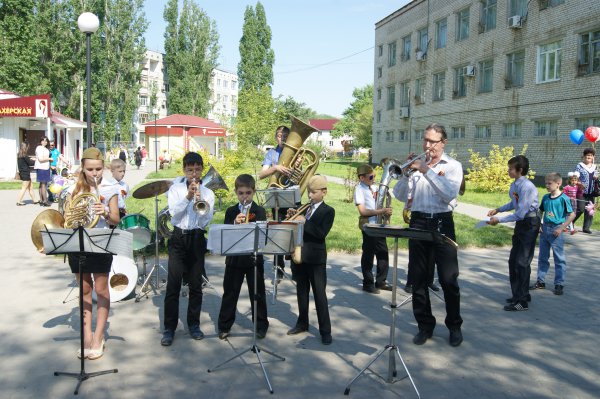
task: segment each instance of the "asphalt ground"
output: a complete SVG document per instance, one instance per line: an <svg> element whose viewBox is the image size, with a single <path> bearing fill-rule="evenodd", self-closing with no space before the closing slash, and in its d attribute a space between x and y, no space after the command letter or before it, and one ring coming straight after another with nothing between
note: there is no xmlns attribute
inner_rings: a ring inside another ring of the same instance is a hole
<svg viewBox="0 0 600 399"><path fill-rule="evenodd" d="M164 293L162 286L137 303L132 298L111 305L105 355L99 360L85 362L87 372L117 368L119 372L84 380L78 396L88 398L259 398L276 396L284 398L320 398L343 397L346 386L377 353L390 343L391 291L373 295L361 291L360 255L330 253L328 264L328 296L333 329L333 345L321 345L312 299L309 333L288 337L285 332L294 325L297 315L295 288L287 278L278 286L278 294L273 302L270 262L266 265L270 327L266 338L258 341L258 346L285 358L282 362L262 350L261 357L275 394L271 396L256 355L251 351L208 374L207 370L252 347L252 327L247 289L243 286L236 321L227 341L217 339L217 324L225 258L207 255L207 270L212 286L205 290L200 326L207 336L199 342L191 339L185 328L186 296L181 299L180 323L172 347L160 347ZM568 267L564 296L554 296L550 289L534 291L528 312L503 312L504 299L510 296L507 266L509 248L459 250L463 344L457 348L449 347L443 300L432 295L433 312L439 321L432 339L422 346L415 346L411 340L417 329L409 303L396 310L395 341L422 398L599 398L598 372L600 319L598 309L597 251L600 234L568 236L566 247ZM15 207L17 191L0 191L2 252L0 260L0 302L3 306L0 321L0 398L57 398L72 397L76 379L54 376L53 371L79 372L79 312L73 276L61 257L37 254L30 240L31 221L43 208L32 205ZM399 380L388 384L389 356L387 351L351 386L349 398L417 398L400 360L396 362ZM406 277L407 252L401 250L398 256L398 285L402 287ZM129 170L125 178L132 187L154 167L149 163L143 171ZM484 209L460 204L456 211L482 217ZM408 297L402 290L397 289L397 303ZM535 277L538 253L531 266ZM553 266L546 280L553 280Z"/></svg>

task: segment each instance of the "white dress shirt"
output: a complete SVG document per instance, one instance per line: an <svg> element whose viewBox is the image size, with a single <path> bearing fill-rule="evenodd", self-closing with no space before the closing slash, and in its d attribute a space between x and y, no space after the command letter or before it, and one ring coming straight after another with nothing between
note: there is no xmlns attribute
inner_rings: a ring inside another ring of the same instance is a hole
<svg viewBox="0 0 600 399"><path fill-rule="evenodd" d="M187 200L188 189L187 184L187 179L177 179L167 192L169 212L172 216L171 223L174 226L184 230L201 229L206 230L206 226L210 223L213 217L215 197L213 191L201 185L200 188L200 195L202 200L207 202L210 207L210 211L201 216L194 210L195 199Z"/></svg>
<svg viewBox="0 0 600 399"><path fill-rule="evenodd" d="M411 211L415 211L427 213L441 213L451 211L456 207L457 203L456 199L463 177L463 172L461 163L452 158L444 152L439 162L435 165L431 165L428 171L424 174L416 170L410 178L412 187L412 202ZM407 202L409 193L409 178L403 176L394 187L393 192L394 197L403 202Z"/></svg>
<svg viewBox="0 0 600 399"><path fill-rule="evenodd" d="M356 187L354 194L354 201L356 206L360 205L360 204L364 205L366 209L372 210L376 210L376 202L374 196L375 190L375 186L370 186L362 182ZM377 215L368 217L369 223L377 223Z"/></svg>

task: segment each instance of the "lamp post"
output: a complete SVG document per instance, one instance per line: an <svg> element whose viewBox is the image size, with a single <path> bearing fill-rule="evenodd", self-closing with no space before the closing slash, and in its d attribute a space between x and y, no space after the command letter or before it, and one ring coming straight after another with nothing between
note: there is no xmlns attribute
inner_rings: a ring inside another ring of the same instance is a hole
<svg viewBox="0 0 600 399"><path fill-rule="evenodd" d="M154 128L155 138L155 171L158 172L158 147L157 130L157 126L156 122L158 114L159 113L158 108L154 108L153 107L152 112L154 116L154 124L155 130Z"/></svg>
<svg viewBox="0 0 600 399"><path fill-rule="evenodd" d="M87 148L91 147L92 139L91 114L91 34L96 32L99 27L99 19L94 13L86 12L80 15L77 22L79 30L86 34L86 76L87 98L87 111L86 115L87 121L87 137L86 146Z"/></svg>

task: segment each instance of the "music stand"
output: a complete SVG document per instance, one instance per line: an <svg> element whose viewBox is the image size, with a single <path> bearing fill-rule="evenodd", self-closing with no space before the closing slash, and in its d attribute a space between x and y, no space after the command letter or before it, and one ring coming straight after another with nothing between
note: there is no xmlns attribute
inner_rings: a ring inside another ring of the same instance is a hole
<svg viewBox="0 0 600 399"><path fill-rule="evenodd" d="M284 255L292 253L295 247L297 239L295 231L291 229L273 227L262 221L262 223L256 223L233 225L213 225L209 231L208 248L214 253L233 256L254 253L254 265L253 336L252 345L247 349L235 355L207 371L212 372L231 361L251 351L255 353L261 368L270 393L274 392L269 380L260 352L263 351L281 361L285 361L285 358L257 345L256 337L257 327L257 268L256 259L259 254L277 254Z"/></svg>
<svg viewBox="0 0 600 399"><path fill-rule="evenodd" d="M363 231L368 235L378 237L390 237L394 238L394 255L392 285L392 300L390 304L391 312L391 317L389 343L379 350L363 369L349 382L344 391L344 395L348 395L352 384L385 352L389 352L388 373L386 382L391 383L395 382L394 377L397 377L395 354L399 358L414 389L418 397L420 398L419 392L406 365L395 341L395 333L396 311L399 307L396 302L397 276L398 238L404 238L436 242L442 241L446 242L445 237L437 232L412 228L403 228L400 226L395 226L375 224L367 224L363 226Z"/></svg>
<svg viewBox="0 0 600 399"><path fill-rule="evenodd" d="M41 231L44 244L44 250L47 255L64 254L77 254L81 255L79 261L79 285L80 349L81 353L80 364L80 371L77 373L55 371L54 376L64 376L75 377L78 381L73 395L77 395L82 382L93 377L108 374L117 373L119 369L111 369L89 373L85 372L84 339L83 332L84 328L83 295L83 276L82 269L87 254L114 254L122 253L125 246L121 241L113 238L122 235L130 235L129 240L132 241L131 233L118 230L104 229L84 229L84 227L79 227L75 229L49 229L45 226L45 231Z"/></svg>
<svg viewBox="0 0 600 399"><path fill-rule="evenodd" d="M273 216L274 221L279 221L279 208L294 208L297 204L301 202L301 194L298 186L293 186L293 187L282 189L276 188L272 188L258 191L264 194L264 201L262 206L266 208L271 208L275 209L275 213ZM285 271L284 269L277 265L277 255L274 255L273 260L273 291L272 302L274 305L277 295L279 280L276 273L280 272L281 274L295 285L295 283Z"/></svg>

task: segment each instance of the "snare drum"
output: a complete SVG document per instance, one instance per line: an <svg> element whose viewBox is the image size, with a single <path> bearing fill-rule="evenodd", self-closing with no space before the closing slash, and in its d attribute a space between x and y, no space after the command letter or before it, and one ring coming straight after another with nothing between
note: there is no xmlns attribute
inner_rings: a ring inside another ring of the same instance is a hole
<svg viewBox="0 0 600 399"><path fill-rule="evenodd" d="M133 250L137 250L145 248L151 241L151 232L149 226L150 223L148 218L141 214L130 214L122 218L118 226L119 229L125 230L133 234Z"/></svg>

